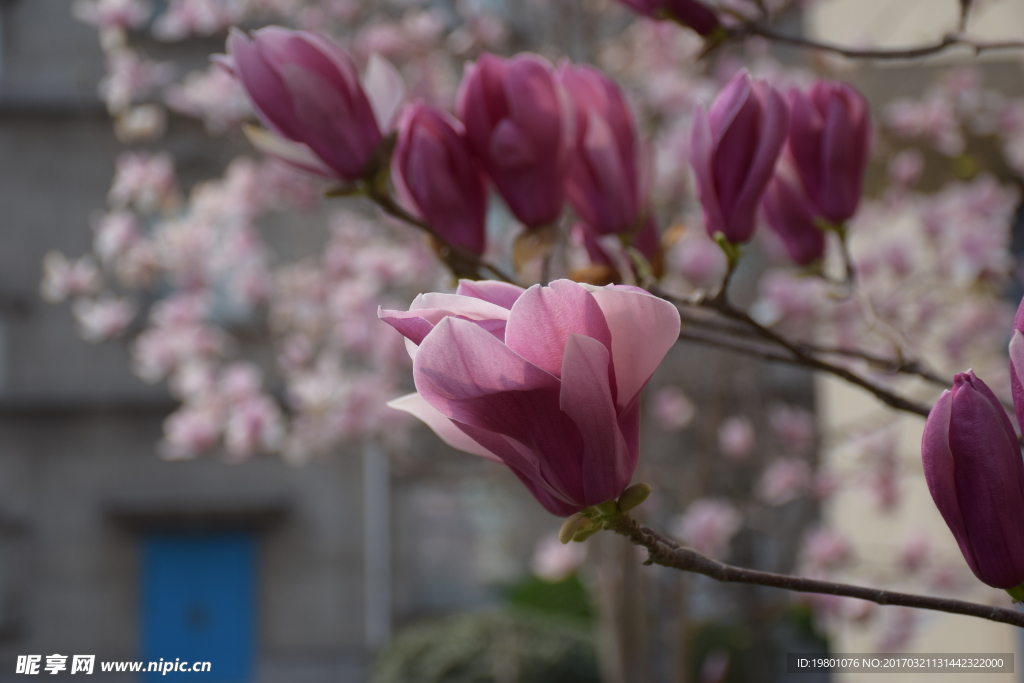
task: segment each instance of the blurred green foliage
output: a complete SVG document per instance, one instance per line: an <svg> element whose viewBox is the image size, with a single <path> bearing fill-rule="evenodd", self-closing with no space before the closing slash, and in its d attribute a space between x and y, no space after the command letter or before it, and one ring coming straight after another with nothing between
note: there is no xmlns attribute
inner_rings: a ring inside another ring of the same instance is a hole
<svg viewBox="0 0 1024 683"><path fill-rule="evenodd" d="M510 610L506 612L462 614L422 623L404 630L380 656L372 679L372 683L600 683L599 669L591 633L580 621L554 617L535 611Z"/></svg>
<svg viewBox="0 0 1024 683"><path fill-rule="evenodd" d="M577 575L573 574L561 581L549 582L533 576L507 589L505 596L506 602L513 608L538 612L582 621L588 623L592 621L593 615L585 588Z"/></svg>

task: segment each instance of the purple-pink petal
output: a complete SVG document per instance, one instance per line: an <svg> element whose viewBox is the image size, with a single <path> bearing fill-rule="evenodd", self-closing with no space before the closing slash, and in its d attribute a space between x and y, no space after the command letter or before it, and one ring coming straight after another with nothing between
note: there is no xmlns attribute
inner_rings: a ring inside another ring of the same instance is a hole
<svg viewBox="0 0 1024 683"><path fill-rule="evenodd" d="M582 469L584 496L584 503L596 504L615 498L628 484L633 475L626 443L617 423L617 413L609 374L611 355L607 347L596 339L580 334L571 334L566 342L561 371L560 407L577 426L583 439L585 465Z"/></svg>
<svg viewBox="0 0 1024 683"><path fill-rule="evenodd" d="M566 280L558 280L545 287L536 285L526 290L511 309L506 329L505 342L510 349L537 366L556 376L560 375L564 350L571 334L582 334L593 338L610 348L612 343L611 334L600 306L594 296L579 284Z"/></svg>

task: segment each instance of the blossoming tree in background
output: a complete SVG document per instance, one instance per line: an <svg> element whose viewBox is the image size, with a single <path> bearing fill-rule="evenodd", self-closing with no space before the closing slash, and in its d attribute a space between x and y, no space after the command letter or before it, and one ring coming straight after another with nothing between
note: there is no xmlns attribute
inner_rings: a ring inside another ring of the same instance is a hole
<svg viewBox="0 0 1024 683"><path fill-rule="evenodd" d="M807 537L797 577L724 565L730 538L744 526L743 501L699 496L670 529L675 538L641 526L629 516L651 490L636 482L642 390L665 355L677 343L706 346L834 376L877 398L893 413L927 418L923 455L929 489L978 580L1024 597L1024 474L1015 430L1005 409L1011 398L1020 416L1021 322L1003 296L1015 276L1009 241L1018 194L965 153L968 138L994 139L1009 170L1023 174L1024 103L985 88L973 70L949 70L921 100L901 100L872 113L865 98L819 59L819 71L782 65L769 48L780 43L846 59L913 59L964 46L982 51L1023 45L980 43L969 37L970 1L961 2L960 25L934 42L901 50L823 45L776 27L798 7L787 0L705 3L692 0L630 2L589 8L584 46L566 50L517 34L496 15L469 4L361 4L346 0L172 0L158 17L144 0L76 0L75 14L99 28L110 70L100 89L120 136L127 143L160 140L167 115L165 108L203 120L211 136L240 127L262 157L236 159L222 177L196 185L185 196L167 152L126 152L119 160L106 213L95 225L94 253L76 259L52 252L44 262L43 296L68 301L83 335L90 342L131 334L136 374L150 382L165 381L182 406L165 421L163 455L178 459L222 449L227 458L274 452L298 462L357 438L401 439L402 411L422 420L454 448L506 465L549 512L566 518L561 539L583 541L604 528L622 534L647 550L650 562L722 579L823 595L815 607L830 615L860 619L867 603L838 601L835 596L971 615L1024 626L1024 617L1009 608L831 582L830 573L851 559L848 543L823 527ZM894 457L898 426L888 418L844 437L863 456L856 472L815 470L807 456L816 438L809 413L787 405L771 405L767 419L787 454L764 463L753 495L769 507L801 497L829 497L838 487L868 484L881 510L899 506L903 472ZM275 263L256 226L264 215L336 206L328 242L302 260ZM176 74L131 46L138 30L151 30L159 40L225 34L227 54L216 56L205 73ZM721 416L717 445L723 459L747 461L764 440L744 413ZM663 430L685 430L703 407L676 387L663 387L646 401ZM238 358L233 324L243 321L269 330L274 364L263 368ZM928 539L909 539L899 561L906 572L921 572L928 561ZM932 191L915 190L927 162L956 173ZM736 297L734 275L757 277L756 295ZM864 196L865 171L874 162L879 189ZM402 396L410 364L416 393Z"/></svg>

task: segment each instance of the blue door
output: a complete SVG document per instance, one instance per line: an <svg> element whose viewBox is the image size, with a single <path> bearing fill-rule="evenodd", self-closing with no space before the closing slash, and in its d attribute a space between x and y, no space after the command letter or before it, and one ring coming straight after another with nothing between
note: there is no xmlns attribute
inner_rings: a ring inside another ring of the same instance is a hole
<svg viewBox="0 0 1024 683"><path fill-rule="evenodd" d="M188 662L190 667L196 662L210 662L209 673L175 671L170 665L162 665L169 672L148 672L145 681L187 680L226 683L246 683L253 678L256 630L256 539L252 533L229 533L180 534L152 534L143 539L141 595L142 658L149 662Z"/></svg>

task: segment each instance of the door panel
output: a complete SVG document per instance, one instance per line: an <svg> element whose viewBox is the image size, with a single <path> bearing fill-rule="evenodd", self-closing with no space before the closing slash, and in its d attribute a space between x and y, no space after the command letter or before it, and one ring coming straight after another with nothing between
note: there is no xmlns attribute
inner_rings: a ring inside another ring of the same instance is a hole
<svg viewBox="0 0 1024 683"><path fill-rule="evenodd" d="M227 683L244 683L252 678L255 649L256 540L252 533L181 534L152 534L143 539L141 620L142 632L142 657L148 662L211 662L210 673L180 672L149 672L143 679L147 681L188 680Z"/></svg>

